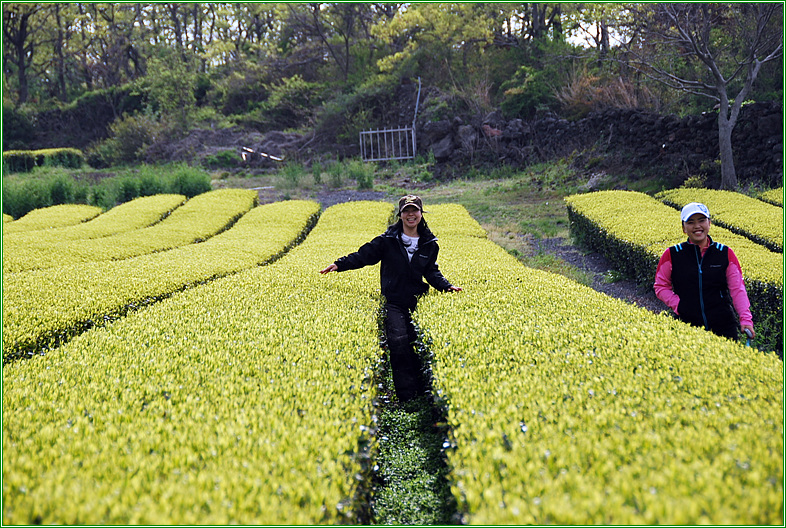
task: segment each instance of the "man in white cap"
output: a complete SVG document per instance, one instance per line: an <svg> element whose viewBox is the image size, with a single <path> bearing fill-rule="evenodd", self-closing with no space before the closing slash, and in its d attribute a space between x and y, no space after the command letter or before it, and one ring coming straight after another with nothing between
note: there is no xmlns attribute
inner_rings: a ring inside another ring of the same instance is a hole
<svg viewBox="0 0 786 528"><path fill-rule="evenodd" d="M724 337L737 340L740 326L751 338L755 337L749 301L738 259L731 248L712 240L709 233L711 223L709 210L704 204L693 202L684 206L681 211L682 228L689 240L668 248L662 255L657 268L654 289L657 297L673 310L681 320L693 325L702 327Z"/></svg>

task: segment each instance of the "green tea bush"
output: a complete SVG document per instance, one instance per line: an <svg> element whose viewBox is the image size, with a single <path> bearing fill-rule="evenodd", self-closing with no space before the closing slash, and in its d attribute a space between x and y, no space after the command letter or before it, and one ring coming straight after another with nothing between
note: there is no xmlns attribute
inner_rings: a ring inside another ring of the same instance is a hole
<svg viewBox="0 0 786 528"><path fill-rule="evenodd" d="M151 226L160 221L185 202L185 197L181 195L158 195L150 197L142 197L120 205L102 214L102 209L87 205L71 205L55 206L34 211L10 226L4 226L3 242L7 258L11 255L21 255L24 260L26 255L56 251L58 245L68 241L97 239ZM65 220L72 215L74 220ZM24 224L27 229L20 229Z"/></svg>
<svg viewBox="0 0 786 528"><path fill-rule="evenodd" d="M231 226L258 201L256 191L241 189L219 189L192 198L174 211L161 222L146 228L126 231L113 236L93 239L62 240L44 247L38 245L19 248L19 252L3 252L3 272L7 273L61 266L75 263L126 259L137 256L204 241Z"/></svg>
<svg viewBox="0 0 786 528"><path fill-rule="evenodd" d="M71 148L59 148L55 149L46 149L30 151L7 151L3 153L3 158L4 172L12 173L17 172L28 172L32 171L34 167L62 167L66 168L77 169L82 166L84 159L84 155L80 150Z"/></svg>
<svg viewBox="0 0 786 528"><path fill-rule="evenodd" d="M59 148L55 149L46 149L34 151L36 156L36 165L41 166L61 167L73 169L78 169L83 165L84 159L84 155L80 150L71 148Z"/></svg>
<svg viewBox="0 0 786 528"><path fill-rule="evenodd" d="M35 352L49 349L86 328L102 324L138 307L154 302L188 287L274 260L299 241L313 225L320 207L315 202L287 201L254 208L246 214L230 229L202 243L119 261L94 261L35 271L10 274L5 277L3 292L5 301L3 309L4 360L19 358ZM105 225L97 229L68 229L58 230L64 238L93 237L126 219L128 224L133 221L132 212L137 211L140 217L151 216L139 206L163 204L175 197L162 196L139 199L102 215L96 221L117 212L114 219L106 218Z"/></svg>
<svg viewBox="0 0 786 528"><path fill-rule="evenodd" d="M431 205L427 220L440 241L440 269L464 291L454 295L430 294L421 299L415 318L433 355L432 366L437 398L447 406L451 437L446 445L453 494L467 524L487 525L730 524L781 524L783 520L783 364L771 355L609 297L557 275L527 268L485 238L446 231L468 215L455 205ZM628 208L647 218L650 211Z"/></svg>
<svg viewBox="0 0 786 528"><path fill-rule="evenodd" d="M779 187L781 188L772 189L761 194L759 198L763 201L767 202L780 207L783 207L783 202L784 192L783 187Z"/></svg>
<svg viewBox="0 0 786 528"><path fill-rule="evenodd" d="M648 287L653 285L658 261L662 253L671 246L684 241L686 237L682 231L678 211L643 193L627 191L602 191L566 197L571 233L579 242L601 253L613 263L618 270L633 278L641 285ZM777 321L783 302L783 265L782 254L773 252L748 238L715 225L711 231L713 239L732 247L740 261L760 344L764 349L781 351L783 342L783 325ZM631 221L631 214L642 221Z"/></svg>
<svg viewBox="0 0 786 528"><path fill-rule="evenodd" d="M380 351L375 321L379 300L374 268L323 277L316 271L339 255L348 253L384 229L391 212L390 204L356 203L335 206L324 213L306 241L278 261L184 291L101 329L86 332L45 356L8 364L3 367L4 524L249 524L314 525L365 524L355 514L357 493L372 468L368 456L375 387L372 381Z"/></svg>
<svg viewBox="0 0 786 528"><path fill-rule="evenodd" d="M6 252L14 249L5 245L8 240L12 240L15 233L23 233L34 232L29 238L36 239L44 237L42 230L61 233L60 228L79 225L96 217L103 212L99 207L81 204L65 204L35 209L15 221L3 225L3 240ZM12 216L4 214L4 221L9 222L13 220Z"/></svg>
<svg viewBox="0 0 786 528"><path fill-rule="evenodd" d="M690 202L702 202L709 208L712 223L744 236L776 252L783 253L783 209L737 192L707 189L673 189L658 193L656 197L666 204L675 208L680 209Z"/></svg>
<svg viewBox="0 0 786 528"><path fill-rule="evenodd" d="M35 167L36 163L35 155L30 151L7 151L3 153L3 173L30 172Z"/></svg>

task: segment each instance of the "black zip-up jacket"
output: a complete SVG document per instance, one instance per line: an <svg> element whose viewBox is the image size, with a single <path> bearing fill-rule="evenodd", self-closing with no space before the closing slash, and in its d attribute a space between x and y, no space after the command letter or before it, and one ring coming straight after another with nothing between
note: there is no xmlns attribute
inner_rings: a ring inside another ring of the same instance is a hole
<svg viewBox="0 0 786 528"><path fill-rule="evenodd" d="M419 233L418 249L409 261L406 250L401 238L402 228L398 223L391 226L383 233L362 246L357 251L334 261L339 271L357 269L381 262L380 270L381 292L388 302L412 310L416 307L418 297L426 293L430 285L441 291L448 291L452 285L441 273L436 262L439 250L437 239L427 227ZM429 284L423 282L424 277Z"/></svg>
<svg viewBox="0 0 786 528"><path fill-rule="evenodd" d="M726 270L729 264L728 247L710 239L710 244L702 258L700 246L686 242L671 247L672 281L674 291L680 298L678 312L681 319L693 325L703 327L718 334L734 338L738 329L737 317L733 309L726 277Z"/></svg>

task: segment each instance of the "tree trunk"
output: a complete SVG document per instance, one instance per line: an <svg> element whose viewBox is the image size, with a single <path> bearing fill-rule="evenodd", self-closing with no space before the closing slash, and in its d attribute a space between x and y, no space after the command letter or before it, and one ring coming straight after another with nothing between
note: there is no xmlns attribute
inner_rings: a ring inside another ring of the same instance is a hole
<svg viewBox="0 0 786 528"><path fill-rule="evenodd" d="M60 14L61 4L55 4L55 19L57 30L57 35L54 44L54 53L56 60L56 76L57 80L56 85L56 96L63 102L67 102L67 92L65 74L65 58L63 50L65 37L64 38L63 23Z"/></svg>
<svg viewBox="0 0 786 528"><path fill-rule="evenodd" d="M33 44L28 42L29 32L29 19L39 8L28 9L23 5L8 7L3 5L3 30L4 42L10 43L10 48L14 50L9 60L17 66L18 94L18 104L26 103L29 96L27 66L31 64L35 48Z"/></svg>
<svg viewBox="0 0 786 528"><path fill-rule="evenodd" d="M734 125L731 119L727 117L727 113L720 111L718 118L719 144L721 167L721 189L728 190L737 190L737 178L733 160L732 141L731 137Z"/></svg>

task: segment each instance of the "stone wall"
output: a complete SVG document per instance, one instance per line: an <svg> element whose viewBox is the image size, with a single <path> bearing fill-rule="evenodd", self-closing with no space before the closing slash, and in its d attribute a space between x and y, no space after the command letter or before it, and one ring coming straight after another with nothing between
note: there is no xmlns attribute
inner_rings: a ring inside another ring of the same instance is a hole
<svg viewBox="0 0 786 528"><path fill-rule="evenodd" d="M466 123L460 118L419 124L419 150L431 150L438 161L462 163L495 159L518 165L537 163L588 149L601 153L625 152L632 166L651 167L655 166L685 175L697 174L702 166L710 168L719 157L717 122L717 111L680 118L674 115L660 115L640 110L609 109L588 114L580 120L569 121L548 113L528 121L519 119L505 120L495 111L477 123ZM749 104L743 107L732 137L736 171L740 181L761 181L771 185L782 185L783 169L783 119L782 104L775 102Z"/></svg>

